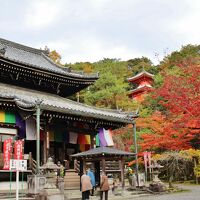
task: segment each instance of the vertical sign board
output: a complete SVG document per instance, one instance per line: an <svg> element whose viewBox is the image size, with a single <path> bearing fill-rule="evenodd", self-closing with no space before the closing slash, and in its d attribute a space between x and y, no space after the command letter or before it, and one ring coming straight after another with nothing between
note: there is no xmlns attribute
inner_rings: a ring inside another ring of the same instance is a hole
<svg viewBox="0 0 200 200"><path fill-rule="evenodd" d="M16 171L16 200L19 200L19 171L26 171L27 169L27 160L22 160L10 159L10 170L15 171Z"/></svg>
<svg viewBox="0 0 200 200"><path fill-rule="evenodd" d="M12 138L10 138L5 140L4 141L3 147L3 151L4 165L3 170L9 170L10 164L11 151L12 147Z"/></svg>
<svg viewBox="0 0 200 200"><path fill-rule="evenodd" d="M19 198L19 171L26 171L27 169L27 160L22 160L23 156L23 140L17 140L16 142L15 140L14 147L14 158L16 159L11 159L10 162L10 170L15 171L16 171L16 200L20 199Z"/></svg>

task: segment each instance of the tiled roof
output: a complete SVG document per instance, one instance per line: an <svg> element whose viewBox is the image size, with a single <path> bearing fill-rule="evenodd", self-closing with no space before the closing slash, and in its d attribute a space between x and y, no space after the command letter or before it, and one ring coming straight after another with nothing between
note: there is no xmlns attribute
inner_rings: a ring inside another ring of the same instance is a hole
<svg viewBox="0 0 200 200"><path fill-rule="evenodd" d="M15 100L15 102L23 104L24 101L28 104L35 104L37 100L38 101L41 101L41 109L49 111L80 116L93 118L105 120L112 122L119 122L127 124L128 123L133 123L133 117L137 117L127 113L118 111L116 110L102 109L90 106L73 101L56 95L43 92L36 91L6 84L0 83L0 98L4 98L11 99Z"/></svg>
<svg viewBox="0 0 200 200"><path fill-rule="evenodd" d="M154 75L144 70L143 71L132 77L127 79L129 81L137 80L139 78L143 76L147 76L152 78L153 76L154 78Z"/></svg>
<svg viewBox="0 0 200 200"><path fill-rule="evenodd" d="M146 89L152 89L152 86L150 85L146 85L148 84L141 86L129 91L131 93L140 91L144 91Z"/></svg>
<svg viewBox="0 0 200 200"><path fill-rule="evenodd" d="M33 68L55 73L59 74L73 77L88 78L98 78L98 74L80 74L80 72L71 72L69 68L65 68L61 67L55 63L48 57L47 52L48 51L33 48L16 43L6 40L0 38L0 51L4 50L6 52L0 55L3 56L8 59L19 63L24 64Z"/></svg>
<svg viewBox="0 0 200 200"><path fill-rule="evenodd" d="M120 150L110 147L97 147L99 148L94 148L84 152L78 153L70 156L73 157L77 158L84 157L90 157L102 155L106 157L107 155L110 156L133 156L136 154L134 153L133 153L125 151Z"/></svg>

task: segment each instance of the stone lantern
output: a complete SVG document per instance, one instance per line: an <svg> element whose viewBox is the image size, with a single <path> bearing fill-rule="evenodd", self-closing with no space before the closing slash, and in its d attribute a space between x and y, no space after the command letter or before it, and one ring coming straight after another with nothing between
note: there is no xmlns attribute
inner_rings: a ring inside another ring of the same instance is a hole
<svg viewBox="0 0 200 200"><path fill-rule="evenodd" d="M45 175L47 181L46 182L45 188L47 189L56 188L57 174L57 170L61 169L62 168L58 166L54 163L52 158L50 156L47 161L47 163L46 163L40 167L40 170L42 170L44 175Z"/></svg>
<svg viewBox="0 0 200 200"><path fill-rule="evenodd" d="M163 166L159 164L155 161L154 162L154 163L148 167L152 169L152 175L153 181L154 182L150 183L149 188L151 190L154 192L163 192L165 189L165 187L161 180L158 177L158 176L160 173L160 169L164 167Z"/></svg>

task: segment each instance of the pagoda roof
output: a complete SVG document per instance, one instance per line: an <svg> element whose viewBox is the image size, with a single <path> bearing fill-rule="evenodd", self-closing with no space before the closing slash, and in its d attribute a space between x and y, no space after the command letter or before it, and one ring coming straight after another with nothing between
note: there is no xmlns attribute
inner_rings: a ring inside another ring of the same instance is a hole
<svg viewBox="0 0 200 200"><path fill-rule="evenodd" d="M81 78L92 79L90 80L94 81L98 79L98 74L85 74L82 72L71 71L70 68L62 67L52 61L48 55L49 54L48 50L43 50L30 47L0 38L0 57L3 57L13 62L17 62L17 63L25 65L31 68L32 69L40 70L68 77Z"/></svg>
<svg viewBox="0 0 200 200"><path fill-rule="evenodd" d="M68 114L77 116L88 117L86 118L105 120L111 122L117 122L126 124L133 123L134 119L133 118L138 116L136 114L130 115L130 113L123 112L116 110L107 109L103 109L95 107L90 106L80 103L61 97L57 95L33 90L7 84L0 83L0 99L4 100L5 101L13 102L19 106L24 108L36 106L36 102L41 102L40 107L43 110L51 112L56 112L64 114Z"/></svg>
<svg viewBox="0 0 200 200"><path fill-rule="evenodd" d="M137 80L141 78L142 77L148 77L153 78L154 76L154 75L144 70L143 71L130 78L127 79L129 82Z"/></svg>
<svg viewBox="0 0 200 200"><path fill-rule="evenodd" d="M152 86L145 84L145 85L138 87L132 90L130 90L130 94L137 92L144 91L146 90L144 89L148 89L152 88Z"/></svg>
<svg viewBox="0 0 200 200"><path fill-rule="evenodd" d="M107 157L114 157L118 156L116 157L127 156L133 156L136 154L134 153L129 152L125 151L124 151L111 147L97 147L99 148L94 148L87 151L86 151L79 153L71 155L71 157L80 158L90 158L102 156Z"/></svg>

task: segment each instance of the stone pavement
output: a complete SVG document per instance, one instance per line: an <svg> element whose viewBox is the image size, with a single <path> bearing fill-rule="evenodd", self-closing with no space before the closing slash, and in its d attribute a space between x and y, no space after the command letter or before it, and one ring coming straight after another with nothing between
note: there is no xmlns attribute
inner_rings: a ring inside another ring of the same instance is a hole
<svg viewBox="0 0 200 200"><path fill-rule="evenodd" d="M117 191L115 196L110 190L109 195L109 200L160 200L199 200L200 198L200 186L198 185L178 185L179 188L182 188L189 191L187 191L167 194L154 194L146 193L135 191L127 191L127 190L122 194L121 195L121 191ZM41 196L37 198L29 197L28 198L22 195L20 199L29 200L81 200L81 192L77 190L75 190L69 191L65 190L65 195L56 194L54 195L49 193L49 195L47 196ZM15 194L12 190L12 194L10 199L9 192L10 191L1 191L0 194L0 199L3 200L14 200L15 198ZM97 191L96 192L96 196L92 196L91 195L90 200L98 200L100 199Z"/></svg>

